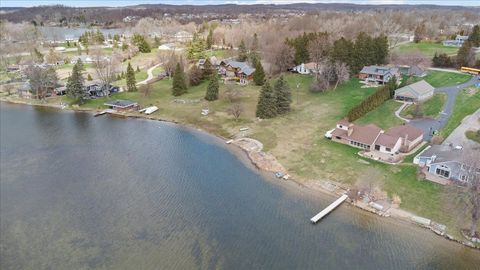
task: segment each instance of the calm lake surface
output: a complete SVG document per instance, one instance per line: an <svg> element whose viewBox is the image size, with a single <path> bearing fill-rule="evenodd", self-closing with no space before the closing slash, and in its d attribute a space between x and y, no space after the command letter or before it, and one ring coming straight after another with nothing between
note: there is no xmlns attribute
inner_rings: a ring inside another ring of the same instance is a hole
<svg viewBox="0 0 480 270"><path fill-rule="evenodd" d="M310 224L309 219L334 199L311 192L293 184L265 178L249 168L227 149L226 145L212 136L176 125L152 121L103 117L94 118L91 114L67 112L0 103L0 255L0 269L480 269L480 252L448 242L425 230L359 211L345 204L317 225Z"/></svg>

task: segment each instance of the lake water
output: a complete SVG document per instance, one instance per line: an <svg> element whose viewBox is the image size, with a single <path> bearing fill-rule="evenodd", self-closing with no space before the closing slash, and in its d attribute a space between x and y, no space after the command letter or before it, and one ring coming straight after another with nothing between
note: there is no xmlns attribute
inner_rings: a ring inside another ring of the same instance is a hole
<svg viewBox="0 0 480 270"><path fill-rule="evenodd" d="M293 184L263 177L240 160L220 140L204 133L172 124L143 120L97 117L84 113L60 112L53 110L1 103L0 120L0 269L480 269L480 252L446 241L425 230L360 211L347 205L342 206L317 225L310 224L309 219L334 199L300 188Z"/></svg>
<svg viewBox="0 0 480 270"><path fill-rule="evenodd" d="M75 27L77 28L56 27L52 27L46 26L44 27L38 27L43 37L47 40L64 41L67 36L72 36L77 39L83 34L87 31L97 31L97 28L83 28ZM121 28L113 29L102 29L98 28L98 30L104 34L105 38L109 35L114 36L112 35L118 34L122 35L125 31L125 29L119 29Z"/></svg>

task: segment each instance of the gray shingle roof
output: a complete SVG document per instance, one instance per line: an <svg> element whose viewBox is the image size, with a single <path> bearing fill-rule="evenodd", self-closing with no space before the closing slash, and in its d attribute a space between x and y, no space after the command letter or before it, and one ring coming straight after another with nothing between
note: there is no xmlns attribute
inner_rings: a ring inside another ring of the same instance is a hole
<svg viewBox="0 0 480 270"><path fill-rule="evenodd" d="M429 83L424 80L421 80L421 81L405 86L396 90L395 91L395 95L406 96L414 98L418 98L418 97L429 93L434 91L435 88L429 84Z"/></svg>
<svg viewBox="0 0 480 270"><path fill-rule="evenodd" d="M386 74L391 73L391 74L396 73L398 69L393 67L379 66L374 65L370 66L364 66L360 72L361 73L377 75L382 75L382 76Z"/></svg>
<svg viewBox="0 0 480 270"><path fill-rule="evenodd" d="M235 68L238 68L244 73L248 76L254 73L255 69L256 68L251 67L248 63L244 62L235 61L231 60L228 60L224 62L227 64L225 65L229 65Z"/></svg>

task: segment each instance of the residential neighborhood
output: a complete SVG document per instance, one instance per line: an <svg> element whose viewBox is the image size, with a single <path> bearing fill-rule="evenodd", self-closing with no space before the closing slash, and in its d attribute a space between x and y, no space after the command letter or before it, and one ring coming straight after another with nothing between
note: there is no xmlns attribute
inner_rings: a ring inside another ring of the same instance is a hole
<svg viewBox="0 0 480 270"><path fill-rule="evenodd" d="M21 1L6 0L0 8L0 223L0 269L466 269L477 269L480 264L480 33L480 5L450 0L437 3L410 0L400 3L340 1L336 3L325 1L248 1L233 3L226 0L164 3L87 1L54 5L33 0Z"/></svg>

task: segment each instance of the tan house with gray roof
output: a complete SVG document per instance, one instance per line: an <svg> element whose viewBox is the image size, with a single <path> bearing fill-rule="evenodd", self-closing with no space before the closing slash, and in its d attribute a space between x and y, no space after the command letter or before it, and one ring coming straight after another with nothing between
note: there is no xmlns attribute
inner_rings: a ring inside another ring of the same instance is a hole
<svg viewBox="0 0 480 270"><path fill-rule="evenodd" d="M434 87L424 80L420 81L395 90L395 99L398 100L412 102L421 102L426 100L432 97L434 93Z"/></svg>
<svg viewBox="0 0 480 270"><path fill-rule="evenodd" d="M345 120L341 120L337 124L336 128L328 136L331 140L369 151L374 151L393 156L398 154L401 152L409 152L423 141L423 131L415 127L408 125L396 126L385 131L373 124L363 125L356 125Z"/></svg>

